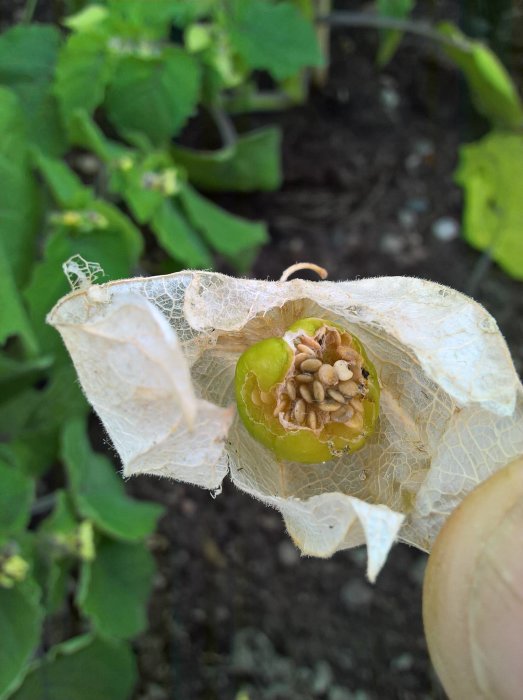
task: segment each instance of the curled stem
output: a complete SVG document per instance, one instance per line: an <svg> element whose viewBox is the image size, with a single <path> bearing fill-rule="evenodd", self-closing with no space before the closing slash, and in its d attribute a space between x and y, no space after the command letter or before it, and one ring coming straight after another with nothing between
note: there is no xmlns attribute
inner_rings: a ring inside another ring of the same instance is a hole
<svg viewBox="0 0 523 700"><path fill-rule="evenodd" d="M319 266L313 263L307 263L297 263L287 268L282 274L279 281L287 281L290 276L296 272L307 269L316 272L322 280L328 278L328 273L326 269Z"/></svg>

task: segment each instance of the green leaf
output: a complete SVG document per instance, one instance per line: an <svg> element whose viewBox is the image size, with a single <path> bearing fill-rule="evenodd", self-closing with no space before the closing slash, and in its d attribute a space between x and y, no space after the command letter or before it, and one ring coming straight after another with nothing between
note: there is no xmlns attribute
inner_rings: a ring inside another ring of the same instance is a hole
<svg viewBox="0 0 523 700"><path fill-rule="evenodd" d="M380 32L380 44L377 59L379 66L383 67L390 61L397 49L403 35L401 31L388 29ZM377 0L377 8L379 16L384 17L390 17L398 19L402 19L408 17L415 5L415 0Z"/></svg>
<svg viewBox="0 0 523 700"><path fill-rule="evenodd" d="M30 581L26 581L7 589L0 586L0 628L2 632L2 642L0 646L0 698L6 698L9 692L17 688L27 671L29 661L39 641L42 619L42 610L39 604L37 589ZM38 695L30 699L35 700Z"/></svg>
<svg viewBox="0 0 523 700"><path fill-rule="evenodd" d="M69 417L85 415L88 411L88 407L78 386L73 367L69 365L55 367L46 386L42 389L31 388L7 401L0 403L0 422L2 426L3 435L10 439L18 436L27 438L32 435L39 435L50 432L60 427Z"/></svg>
<svg viewBox="0 0 523 700"><path fill-rule="evenodd" d="M110 58L107 48L108 37L103 33L87 32L74 34L70 36L60 53L57 66L54 91L60 105L64 121L68 126L76 110L81 109L90 114L103 102L107 85L113 72L113 62Z"/></svg>
<svg viewBox="0 0 523 700"><path fill-rule="evenodd" d="M34 481L26 476L18 470L9 465L0 459L0 536L10 534L19 531L25 527L30 517L30 508L34 491Z"/></svg>
<svg viewBox="0 0 523 700"><path fill-rule="evenodd" d="M135 501L127 496L122 483L117 475L111 462L103 455L93 452L85 431L85 426L82 421L77 420L66 423L62 435L62 457L66 467L74 501L79 512L86 518L91 520L104 532L116 538L129 541L140 540L154 530L156 522L164 510L159 505Z"/></svg>
<svg viewBox="0 0 523 700"><path fill-rule="evenodd" d="M137 679L137 671L134 656L128 643L106 641L86 636L73 639L53 647L45 659L37 663L20 688L9 700L129 700Z"/></svg>
<svg viewBox="0 0 523 700"><path fill-rule="evenodd" d="M12 336L19 336L28 354L36 354L38 345L20 295L15 282L11 269L4 251L2 242L0 239L0 299L10 301L0 305L0 345Z"/></svg>
<svg viewBox="0 0 523 700"><path fill-rule="evenodd" d="M132 544L105 539L98 545L96 559L91 563L83 563L80 585L78 593L78 603L85 614L91 618L99 635L120 638L131 638L142 632L147 626L146 605L150 594L155 565L153 557L142 543Z"/></svg>
<svg viewBox="0 0 523 700"><path fill-rule="evenodd" d="M444 50L463 72L467 80L472 97L478 110L495 126L514 129L520 128L523 124L523 106L516 87L509 74L495 54L482 42L468 39L459 29L450 23L441 23L438 30L445 36L455 40L456 46L444 45Z"/></svg>
<svg viewBox="0 0 523 700"><path fill-rule="evenodd" d="M151 223L151 228L157 239L160 246L175 260L185 266L192 268L207 268L212 267L212 257L196 231L190 226L185 217L179 210L174 201L164 200L161 206L156 212Z"/></svg>
<svg viewBox="0 0 523 700"><path fill-rule="evenodd" d="M466 240L477 249L489 251L492 258L510 275L519 280L523 279L523 135L494 131L478 142L461 147L459 168L456 173L456 181L465 189L464 231Z"/></svg>
<svg viewBox="0 0 523 700"><path fill-rule="evenodd" d="M71 142L75 145L80 146L95 153L102 161L109 162L123 157L132 152L129 148L117 142L107 138L103 132L88 114L83 110L76 110L71 116L69 124L69 129Z"/></svg>
<svg viewBox="0 0 523 700"><path fill-rule="evenodd" d="M265 0L233 0L231 13L228 18L228 27L232 44L250 69L265 69L271 73L275 79L282 80L296 74L300 70L306 67L323 65L323 60L313 26L295 6L289 2L272 3Z"/></svg>
<svg viewBox="0 0 523 700"><path fill-rule="evenodd" d="M78 177L64 162L48 157L38 151L34 157L35 164L51 191L54 198L61 207L72 209L85 207L93 198L92 190L84 186Z"/></svg>
<svg viewBox="0 0 523 700"><path fill-rule="evenodd" d="M2 397L5 399L7 395L5 388L5 384L15 382L19 380L25 380L33 378L44 370L49 368L52 363L52 358L48 356L38 357L22 360L11 357L5 353L0 353L0 380L2 393Z"/></svg>
<svg viewBox="0 0 523 700"><path fill-rule="evenodd" d="M148 223L156 212L161 206L167 194L157 187L149 187L145 184L149 176L158 174L167 169L172 169L172 162L170 158L164 151L150 153L140 160L135 153L119 160L114 168L110 180L110 188L112 192L117 192L124 198L132 213L139 223Z"/></svg>
<svg viewBox="0 0 523 700"><path fill-rule="evenodd" d="M123 137L129 132L142 132L156 145L161 145L177 134L196 109L200 91L200 75L197 62L184 51L173 46L165 49L161 58L146 61L135 57L122 58L117 68L107 94L106 107L109 119Z"/></svg>
<svg viewBox="0 0 523 700"><path fill-rule="evenodd" d="M172 22L178 26L183 27L209 13L213 6L214 0L156 0L152 3L141 0L128 0L124 3L119 0L109 0L109 5L113 12L119 13L134 25L142 28L146 26L149 30L151 26L165 30L168 23Z"/></svg>
<svg viewBox="0 0 523 700"><path fill-rule="evenodd" d="M199 194L190 185L184 185L180 196L189 219L196 228L201 231L205 240L214 250L234 260L244 253L267 242L268 237L265 225L259 222L251 222L228 213Z"/></svg>
<svg viewBox="0 0 523 700"><path fill-rule="evenodd" d="M101 5L95 4L91 4L75 14L68 17L63 21L63 25L74 31L79 32L91 31L100 28L106 21L110 15L109 10Z"/></svg>
<svg viewBox="0 0 523 700"><path fill-rule="evenodd" d="M191 182L201 189L211 191L242 191L275 190L281 186L282 179L280 150L281 146L281 132L277 127L261 128L251 133L240 136L234 144L216 151L199 151L175 145L170 150L176 162L184 167Z"/></svg>
<svg viewBox="0 0 523 700"><path fill-rule="evenodd" d="M39 226L39 203L36 182L31 171L29 159L28 144L24 123L23 113L16 97L11 91L0 87L0 176L0 241L8 258L15 279L18 284L25 282L32 264L35 252L35 241Z"/></svg>
<svg viewBox="0 0 523 700"><path fill-rule="evenodd" d="M0 83L12 89L17 96L22 107L23 119L27 129L28 138L46 151L56 155L63 153L65 149L65 143L55 102L51 94L50 90L60 45L60 34L55 26L41 24L18 25L8 30L0 36Z"/></svg>

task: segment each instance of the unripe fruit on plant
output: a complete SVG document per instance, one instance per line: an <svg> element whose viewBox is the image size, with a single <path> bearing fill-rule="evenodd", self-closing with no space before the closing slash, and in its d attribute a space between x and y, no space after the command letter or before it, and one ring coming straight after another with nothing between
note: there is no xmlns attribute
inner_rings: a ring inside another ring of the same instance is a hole
<svg viewBox="0 0 523 700"><path fill-rule="evenodd" d="M278 459L310 463L325 462L344 452L353 452L361 448L374 430L379 411L379 384L376 371L359 340L337 323L320 318L307 318L296 321L281 338L268 338L253 345L242 354L236 366L235 389L239 414L249 433L261 443L273 451Z"/></svg>

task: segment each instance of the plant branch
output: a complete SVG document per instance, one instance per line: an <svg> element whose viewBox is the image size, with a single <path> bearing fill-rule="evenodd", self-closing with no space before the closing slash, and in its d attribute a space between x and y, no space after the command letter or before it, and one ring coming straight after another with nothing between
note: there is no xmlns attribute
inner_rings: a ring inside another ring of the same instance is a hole
<svg viewBox="0 0 523 700"><path fill-rule="evenodd" d="M26 24L30 23L33 19L36 8L39 0L27 0L23 13L21 21L22 23Z"/></svg>
<svg viewBox="0 0 523 700"><path fill-rule="evenodd" d="M235 145L237 141L238 137L234 124L229 115L223 108L215 105L210 108L210 112L214 120L222 140L223 147L227 148Z"/></svg>
<svg viewBox="0 0 523 700"><path fill-rule="evenodd" d="M315 20L319 23L327 24L331 26L352 27L369 27L379 29L389 29L396 30L417 35L430 40L465 51L470 51L470 47L468 43L457 38L446 36L440 32L429 23L390 17L384 17L368 13L345 11L336 11L328 15L317 16Z"/></svg>

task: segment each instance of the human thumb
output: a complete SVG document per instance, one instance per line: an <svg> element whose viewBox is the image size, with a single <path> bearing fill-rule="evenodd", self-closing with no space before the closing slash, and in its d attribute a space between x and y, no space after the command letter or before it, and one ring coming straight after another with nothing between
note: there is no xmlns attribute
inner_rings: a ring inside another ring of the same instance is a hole
<svg viewBox="0 0 523 700"><path fill-rule="evenodd" d="M451 515L439 534L428 562L423 590L423 618L431 659L450 700L521 700L523 696L523 459L519 458L498 472L474 490Z"/></svg>

